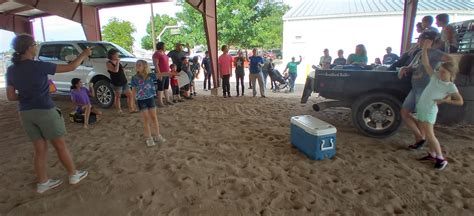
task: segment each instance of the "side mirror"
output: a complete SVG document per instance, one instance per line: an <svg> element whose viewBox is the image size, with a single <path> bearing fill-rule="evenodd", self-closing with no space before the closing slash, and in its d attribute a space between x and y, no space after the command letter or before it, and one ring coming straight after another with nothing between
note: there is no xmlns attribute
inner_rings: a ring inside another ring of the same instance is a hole
<svg viewBox="0 0 474 216"><path fill-rule="evenodd" d="M65 58L65 59L67 62L71 62L77 58L77 55L67 55Z"/></svg>

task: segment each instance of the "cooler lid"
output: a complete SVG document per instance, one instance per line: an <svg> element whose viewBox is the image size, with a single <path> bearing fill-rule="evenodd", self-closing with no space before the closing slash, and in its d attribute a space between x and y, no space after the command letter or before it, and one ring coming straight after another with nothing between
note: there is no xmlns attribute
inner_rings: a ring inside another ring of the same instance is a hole
<svg viewBox="0 0 474 216"><path fill-rule="evenodd" d="M332 134L336 134L337 130L334 126L321 120L310 115L300 115L302 116L297 116L291 117L291 124L293 124L301 128L311 135L320 136L322 136Z"/></svg>

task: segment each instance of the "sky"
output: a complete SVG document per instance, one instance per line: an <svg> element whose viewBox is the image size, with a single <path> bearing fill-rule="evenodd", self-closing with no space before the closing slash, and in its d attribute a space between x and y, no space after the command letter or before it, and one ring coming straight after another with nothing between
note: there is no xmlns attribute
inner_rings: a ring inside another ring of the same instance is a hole
<svg viewBox="0 0 474 216"><path fill-rule="evenodd" d="M144 5L131 6L105 9L101 9L99 12L100 22L102 26L106 25L109 19L113 17L117 17L122 20L129 21L133 23L137 31L132 35L135 39L134 47L139 49L141 38L146 35L146 26L150 19L151 15L151 11L150 4L142 4ZM57 16L43 17L42 19L45 30L44 34L46 41L71 40L86 40L85 36L80 24ZM153 5L154 13L157 14L164 15L164 14L175 17L176 13L181 11L182 6L177 5L176 2L166 2L164 3L154 3ZM14 38L14 34L11 32L0 30L0 52L2 52L10 49L10 41ZM43 34L41 30L41 19L33 19L34 34L36 41L43 41ZM304 0L284 0L285 3L291 6L295 6Z"/></svg>

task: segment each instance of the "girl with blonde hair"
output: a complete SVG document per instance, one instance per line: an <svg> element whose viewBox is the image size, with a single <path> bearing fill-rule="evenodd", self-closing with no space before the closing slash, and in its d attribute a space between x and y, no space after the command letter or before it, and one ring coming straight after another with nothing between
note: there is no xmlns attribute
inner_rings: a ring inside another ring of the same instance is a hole
<svg viewBox="0 0 474 216"><path fill-rule="evenodd" d="M429 144L429 150L427 156L420 158L419 161L431 161L435 162L434 168L440 170L444 169L448 163L446 159L443 156L440 144L434 133L434 124L435 124L438 111L438 104L450 104L459 106L463 105L463 99L459 93L455 84L453 83L458 69L452 61L443 63L434 71L430 64L429 65L428 48L432 46L433 40L424 40L422 46L422 55L421 57L422 63L426 71L430 76L430 81L428 85L424 90L416 106L416 118L419 122L421 130L424 133Z"/></svg>
<svg viewBox="0 0 474 216"><path fill-rule="evenodd" d="M143 60L138 60L136 63L136 70L137 74L132 77L131 83L133 95L135 95L140 113L141 113L144 126L144 134L146 138L146 142L147 146L151 147L156 145L156 141L160 145L166 141L160 133L158 120L156 112L156 105L155 98L156 94L155 83L157 79L157 74L153 73L150 73L150 68L147 62ZM168 73L160 73L158 76L163 76Z"/></svg>

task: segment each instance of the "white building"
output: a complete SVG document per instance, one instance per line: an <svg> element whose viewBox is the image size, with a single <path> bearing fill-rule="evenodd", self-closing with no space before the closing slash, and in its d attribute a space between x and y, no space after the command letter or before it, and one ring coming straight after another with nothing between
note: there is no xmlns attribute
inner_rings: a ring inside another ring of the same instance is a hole
<svg viewBox="0 0 474 216"><path fill-rule="evenodd" d="M304 83L305 73L309 72L311 65L319 63L319 59L323 54L323 49L328 48L333 59L337 58L337 50L343 49L345 58L354 51L357 44L364 44L368 53L369 64L374 62L375 58L382 58L385 53L385 48L389 46L393 48L393 53L400 54L402 33L404 0L306 0L286 13L283 17L283 57L285 64L293 57L303 56L303 61L298 70L297 83ZM419 0L416 22L420 22L423 16L430 15L434 17L438 14L445 13L450 14L450 22L455 22L474 19L474 1L470 0ZM416 30L413 37L417 36Z"/></svg>

